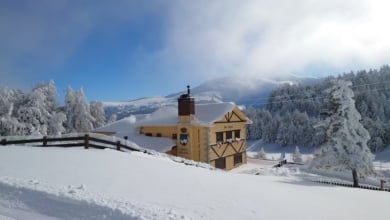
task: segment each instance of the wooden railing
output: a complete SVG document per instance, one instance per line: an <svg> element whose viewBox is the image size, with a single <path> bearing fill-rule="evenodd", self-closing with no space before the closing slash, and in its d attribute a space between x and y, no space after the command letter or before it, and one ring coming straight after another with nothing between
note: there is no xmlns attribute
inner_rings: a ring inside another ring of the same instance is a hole
<svg viewBox="0 0 390 220"><path fill-rule="evenodd" d="M315 182L323 184L326 184L339 186L350 187L354 187L353 184L349 183L342 183L330 181L324 180L317 180L312 182ZM359 185L357 188L367 189L372 190L381 191L385 191L390 192L390 189L382 187L384 186L382 184L381 187L372 186L368 185Z"/></svg>
<svg viewBox="0 0 390 220"><path fill-rule="evenodd" d="M144 153L151 155L160 155L162 154L169 158L173 161L177 163L182 163L186 165L198 167L208 169L215 169L209 165L208 165L182 158L164 154L149 150L132 146L132 144L128 141L126 135L123 139L121 138L115 137L92 133L88 134L73 134L61 137L50 137L30 138L26 137L22 140L21 137L0 137L0 145L26 145L34 147L61 147L65 148L76 147L84 147L85 149L92 148L103 149L107 148L114 149L121 151L136 151Z"/></svg>
<svg viewBox="0 0 390 220"><path fill-rule="evenodd" d="M85 149L92 148L102 149L109 148L120 150L124 149L132 151L142 151L141 149L131 146L127 144L127 139L124 139L113 141L108 140L102 137L86 134L84 135L79 135L63 137L47 137L45 136L41 138L21 139L13 139L7 140L7 138L1 138L0 145L18 145L29 144L30 146L45 147L84 147Z"/></svg>

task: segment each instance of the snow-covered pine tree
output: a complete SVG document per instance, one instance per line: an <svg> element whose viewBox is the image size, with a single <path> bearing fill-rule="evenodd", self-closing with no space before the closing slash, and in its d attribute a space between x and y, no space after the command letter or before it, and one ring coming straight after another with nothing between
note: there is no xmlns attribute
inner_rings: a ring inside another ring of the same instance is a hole
<svg viewBox="0 0 390 220"><path fill-rule="evenodd" d="M13 117L12 118L13 106L14 106L13 103L8 103L9 105L7 110L8 112L1 113L0 118L0 136L20 135L24 135L25 130L25 126L23 124L19 123L17 119Z"/></svg>
<svg viewBox="0 0 390 220"><path fill-rule="evenodd" d="M267 159L266 157L266 153L263 147L262 146L260 150L257 154L257 159L264 159L262 160Z"/></svg>
<svg viewBox="0 0 390 220"><path fill-rule="evenodd" d="M291 117L289 113L287 112L283 118L281 120L277 131L276 142L277 143L282 146L286 146L290 143L292 142L292 135L295 129L292 127L294 126L291 120Z"/></svg>
<svg viewBox="0 0 390 220"><path fill-rule="evenodd" d="M102 102L92 101L90 104L90 110L91 114L94 119L93 123L93 127L96 128L103 126L106 122L106 119L104 111L103 104Z"/></svg>
<svg viewBox="0 0 390 220"><path fill-rule="evenodd" d="M293 162L301 164L303 163L302 155L301 154L298 146L296 146L295 150L292 156Z"/></svg>
<svg viewBox="0 0 390 220"><path fill-rule="evenodd" d="M117 121L117 115L115 114L113 114L108 118L107 123L107 124L112 123L116 121Z"/></svg>
<svg viewBox="0 0 390 220"><path fill-rule="evenodd" d="M27 101L26 95L22 91L13 89L1 88L0 91L0 136L19 135L24 135L28 134L28 130L26 126L18 121L17 116L17 112L19 107L24 105Z"/></svg>
<svg viewBox="0 0 390 220"><path fill-rule="evenodd" d="M270 143L275 143L277 139L277 136L280 125L281 117L278 115L277 115L273 117L271 116L272 121L271 119L268 124L265 124L265 126L263 129L263 135L262 137L263 141Z"/></svg>
<svg viewBox="0 0 390 220"><path fill-rule="evenodd" d="M4 116L0 118L0 136L5 136L20 135L24 135L26 131L25 128L24 124L19 123L17 119L9 116Z"/></svg>
<svg viewBox="0 0 390 220"><path fill-rule="evenodd" d="M66 115L62 112L56 112L58 113L54 113L48 122L47 129L48 136L49 135L60 135L66 132L66 130L64 126L64 124L66 121Z"/></svg>
<svg viewBox="0 0 390 220"><path fill-rule="evenodd" d="M67 91L65 98L66 129L68 133L75 132L90 132L93 128L92 121L93 123L94 119L91 115L90 111L90 107L85 97L84 92L82 88L78 91L75 92L69 85Z"/></svg>
<svg viewBox="0 0 390 220"><path fill-rule="evenodd" d="M46 135L46 130L43 130L47 127L40 125L44 125L44 123L41 111L38 107L26 106L27 107L23 107L18 110L18 122L22 124L24 124L26 132L25 135L29 135L33 133L38 133L38 132L43 135Z"/></svg>
<svg viewBox="0 0 390 220"><path fill-rule="evenodd" d="M47 135L47 127L50 120L52 116L55 112L58 106L56 101L57 93L54 83L54 81L50 81L47 83L41 83L37 85L27 97L28 102L17 110L18 118L19 122L25 124L29 129L31 134L33 132L39 133L43 135Z"/></svg>
<svg viewBox="0 0 390 220"><path fill-rule="evenodd" d="M291 115L291 120L294 126L293 125L292 130L290 127L290 131L292 134L292 139L290 143L289 144L293 143L294 144L307 146L310 145L314 135L315 135L315 132L312 126L312 123L309 118L306 112L302 112L302 113L295 109Z"/></svg>
<svg viewBox="0 0 390 220"><path fill-rule="evenodd" d="M12 114L12 110L10 114L10 108L14 108L13 107L11 100L10 101L12 94L11 96L11 92L8 89L4 88L0 88L0 117L9 115L10 117Z"/></svg>
<svg viewBox="0 0 390 220"><path fill-rule="evenodd" d="M91 114L90 112L90 108L89 104L86 100L83 89L81 88L75 95L75 103L73 115L74 119L74 127L77 132L88 132L92 130L93 128L93 123L94 119Z"/></svg>
<svg viewBox="0 0 390 220"><path fill-rule="evenodd" d="M69 86L67 88L65 99L65 107L66 121L65 126L66 124L66 131L67 133L71 133L75 131L75 117L74 115L75 113L76 99L74 90Z"/></svg>
<svg viewBox="0 0 390 220"><path fill-rule="evenodd" d="M327 91L330 96L330 101L334 111L329 117L324 120L319 122L316 126L323 126L326 130L326 140L322 145L315 153L315 157L312 162L313 167L333 170L338 171L348 170L352 171L353 183L356 188L358 185L358 175L365 176L374 173L373 161L374 157L367 145L367 143L370 138L368 131L360 124L361 116L355 107L355 102L353 98L354 94L352 90L348 87L352 85L350 81L335 80L333 86Z"/></svg>

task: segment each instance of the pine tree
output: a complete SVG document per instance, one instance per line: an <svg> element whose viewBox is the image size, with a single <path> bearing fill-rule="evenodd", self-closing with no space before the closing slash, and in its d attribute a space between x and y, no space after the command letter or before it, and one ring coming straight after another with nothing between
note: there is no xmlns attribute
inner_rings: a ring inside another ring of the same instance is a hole
<svg viewBox="0 0 390 220"><path fill-rule="evenodd" d="M107 124L112 123L116 121L117 121L117 115L115 114L113 114L108 118L107 123Z"/></svg>
<svg viewBox="0 0 390 220"><path fill-rule="evenodd" d="M90 108L89 104L86 100L83 89L81 88L75 95L75 103L73 115L74 119L74 127L77 132L88 132L92 130L93 128L93 123L94 119L91 114L90 112Z"/></svg>
<svg viewBox="0 0 390 220"><path fill-rule="evenodd" d="M69 133L75 132L75 117L74 115L75 113L76 99L74 90L69 86L68 85L65 99L65 113L67 118L66 121L66 132Z"/></svg>
<svg viewBox="0 0 390 220"><path fill-rule="evenodd" d="M101 102L92 101L90 104L90 110L91 114L94 119L93 123L93 127L96 128L103 126L106 122L105 114L104 112L103 103Z"/></svg>
<svg viewBox="0 0 390 220"><path fill-rule="evenodd" d="M12 96L11 91L5 88L1 88L0 91L0 117L3 116L9 115L10 117L12 114L12 110L10 114L11 103L12 105L11 98ZM13 104L12 107L13 109Z"/></svg>
<svg viewBox="0 0 390 220"><path fill-rule="evenodd" d="M26 132L26 136L27 135L34 133L38 133L38 132L43 135L46 135L46 132L43 119L41 111L38 107L26 106L28 107L23 107L18 110L18 122L24 124Z"/></svg>
<svg viewBox="0 0 390 220"><path fill-rule="evenodd" d="M24 123L28 129L30 133L39 133L43 135L47 135L47 127L51 118L55 112L58 106L56 101L57 93L54 83L54 81L50 81L47 83L41 83L37 85L27 97L27 102L17 110L18 119L20 123Z"/></svg>
<svg viewBox="0 0 390 220"><path fill-rule="evenodd" d="M266 157L266 153L263 147L262 146L260 150L257 154L257 159L263 159L261 160L268 159Z"/></svg>
<svg viewBox="0 0 390 220"><path fill-rule="evenodd" d="M299 150L299 148L300 147L296 146L295 150L292 156L293 162L297 163L302 164L303 162L302 156Z"/></svg>
<svg viewBox="0 0 390 220"><path fill-rule="evenodd" d="M355 102L353 99L354 93L349 87L353 83L340 80L336 80L334 84L328 91L330 95L330 101L335 110L332 115L323 121L319 122L317 126L323 126L326 130L326 142L315 153L315 157L313 161L312 166L319 168L329 169L339 171L348 170L352 171L353 183L356 188L358 185L358 175L365 176L374 173L373 161L374 157L367 145L367 142L370 138L368 131L360 124L361 116L355 107Z"/></svg>
<svg viewBox="0 0 390 220"><path fill-rule="evenodd" d="M66 121L66 115L62 112L56 112L58 113L54 113L50 119L47 126L47 131L48 135L60 135L66 132L66 130L64 126L64 124Z"/></svg>

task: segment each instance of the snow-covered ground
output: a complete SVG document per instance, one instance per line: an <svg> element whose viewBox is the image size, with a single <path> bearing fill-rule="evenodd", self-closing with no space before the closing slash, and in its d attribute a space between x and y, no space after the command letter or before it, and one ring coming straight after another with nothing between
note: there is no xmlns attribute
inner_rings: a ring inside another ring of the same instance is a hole
<svg viewBox="0 0 390 220"><path fill-rule="evenodd" d="M390 215L390 194L385 192L329 186L314 183L307 179L298 168L286 168L274 169L271 162L261 162L250 159L248 164L229 172L196 167L174 162L171 158L134 152L120 152L113 150L45 148L37 148L18 146L0 146L0 219L387 219ZM252 169L264 169L257 176L248 171Z"/></svg>
<svg viewBox="0 0 390 220"><path fill-rule="evenodd" d="M296 146L290 146L284 147L274 144L265 143L260 140L247 140L248 151L247 154L249 158L256 158L258 152L262 147L266 153L267 160L254 160L243 167L248 167L245 172L254 173L261 171L262 173L267 172L274 172L274 169L266 169L268 164L277 163L283 155L288 162L293 162L293 156ZM378 174L377 176L365 178L360 180L360 183L379 187L381 179L387 181L384 186L390 189L390 147L385 150L377 153L376 152L374 164L375 170ZM311 170L306 166L289 165L283 172L288 172L297 168L300 170L300 176L313 180L332 180L336 182L344 182L351 183L351 172L346 172L342 173L338 172L329 171ZM313 157L313 148L304 147L300 149L303 161L310 161ZM246 168L238 168L242 170Z"/></svg>

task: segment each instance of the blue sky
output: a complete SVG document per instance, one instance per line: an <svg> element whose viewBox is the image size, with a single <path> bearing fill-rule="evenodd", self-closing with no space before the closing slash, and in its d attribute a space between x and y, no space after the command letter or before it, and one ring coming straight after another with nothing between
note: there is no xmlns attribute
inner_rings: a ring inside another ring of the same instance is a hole
<svg viewBox="0 0 390 220"><path fill-rule="evenodd" d="M195 86L211 78L226 76L268 78L293 74L308 76L321 76L361 69L374 68L389 63L390 53L390 33L387 27L389 2L378 0L331 0L323 1L299 0L295 1L269 0L257 0L239 1L227 0L205 1L153 0L147 1L135 0L97 1L55 0L2 0L0 4L0 85L28 90L38 82L54 80L62 100L63 93L68 85L76 89L83 87L88 100L112 101L133 99L146 96L165 95L183 90L188 83Z"/></svg>

